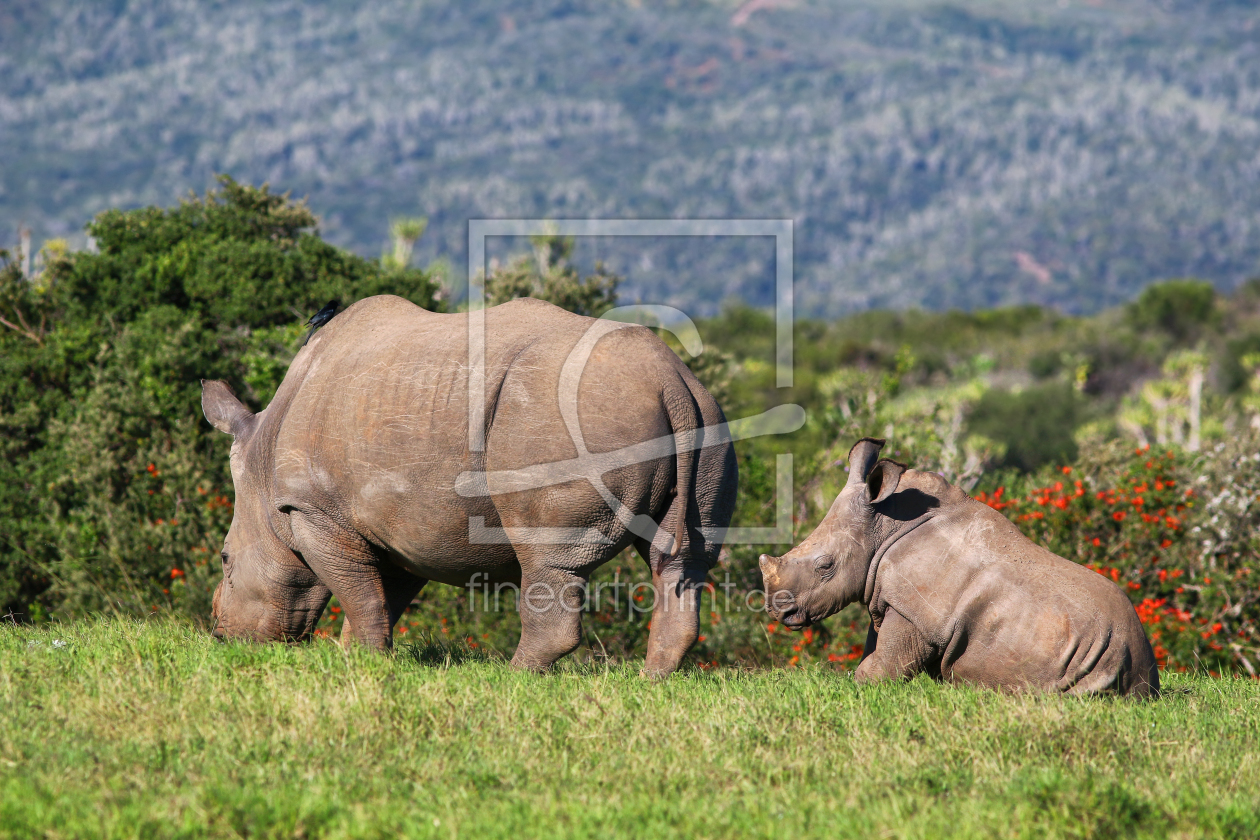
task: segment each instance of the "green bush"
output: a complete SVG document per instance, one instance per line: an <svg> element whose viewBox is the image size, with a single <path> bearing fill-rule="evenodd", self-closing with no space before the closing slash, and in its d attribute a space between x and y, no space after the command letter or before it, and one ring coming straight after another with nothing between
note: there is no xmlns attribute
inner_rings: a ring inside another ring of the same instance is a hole
<svg viewBox="0 0 1260 840"><path fill-rule="evenodd" d="M602 265L597 265L593 274L582 278L571 262L574 246L574 238L555 235L539 235L530 237L534 252L514 259L506 266L493 271L486 279L485 286L487 305L495 305L519 298L530 297L547 301L576 314L599 317L616 305L616 290L621 281L620 277L605 270Z"/></svg>
<svg viewBox="0 0 1260 840"><path fill-rule="evenodd" d="M255 411L267 405L298 346L304 321L329 299L352 300L388 291L434 309L436 286L425 272L366 260L322 242L315 230L317 219L302 203L223 177L221 188L171 207L105 212L87 227L99 251L57 256L36 279L25 278L13 261L0 266L0 522L0 608L20 618L114 608L133 613L169 606L204 616L218 572L217 554L231 517L232 493L225 436L211 430L200 415L200 378L225 379Z"/></svg>
<svg viewBox="0 0 1260 840"><path fill-rule="evenodd" d="M1179 341L1187 340L1216 320L1216 294L1213 285L1205 281L1186 279L1168 281L1148 286L1127 309L1128 320L1136 329L1162 331Z"/></svg>
<svg viewBox="0 0 1260 840"><path fill-rule="evenodd" d="M1070 385L1059 383L1032 386L1016 393L990 389L978 400L969 417L968 426L971 432L999 442L1005 446L1003 465L1026 471L1034 470L1050 462L1068 463L1076 457L1077 447L1073 434L1080 420L1081 409L1079 395Z"/></svg>

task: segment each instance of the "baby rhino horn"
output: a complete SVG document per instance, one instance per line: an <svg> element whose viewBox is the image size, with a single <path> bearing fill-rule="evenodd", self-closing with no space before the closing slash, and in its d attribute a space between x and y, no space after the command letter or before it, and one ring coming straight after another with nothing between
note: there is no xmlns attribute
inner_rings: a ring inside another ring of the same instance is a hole
<svg viewBox="0 0 1260 840"><path fill-rule="evenodd" d="M885 444L885 440L873 438L862 438L851 449L848 456L849 472L846 483L850 485L864 483L878 459L880 451Z"/></svg>

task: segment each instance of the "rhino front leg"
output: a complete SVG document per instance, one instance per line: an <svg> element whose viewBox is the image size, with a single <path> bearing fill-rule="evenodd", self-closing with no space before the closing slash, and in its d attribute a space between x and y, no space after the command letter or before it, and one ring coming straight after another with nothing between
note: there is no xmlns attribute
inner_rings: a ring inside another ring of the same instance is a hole
<svg viewBox="0 0 1260 840"><path fill-rule="evenodd" d="M343 640L351 635L364 645L381 651L392 648L392 626L402 611L424 584L424 580L401 570L376 555L363 538L317 516L295 511L289 516L293 534L309 567L338 600L344 610L346 626L343 630Z"/></svg>
<svg viewBox="0 0 1260 840"><path fill-rule="evenodd" d="M878 635L872 620L868 627L868 631L864 645L862 656L863 661L872 655L876 649L878 641Z"/></svg>
<svg viewBox="0 0 1260 840"><path fill-rule="evenodd" d="M884 680L908 679L927 669L933 658L931 647L913 625L893 609L889 608L884 615L878 634L872 625L868 632L867 643L864 657L855 673L855 679L860 683Z"/></svg>
<svg viewBox="0 0 1260 840"><path fill-rule="evenodd" d="M405 609L408 607L428 581L400 570L383 569L382 581L389 617L390 634L392 643L392 630ZM348 614L343 623L341 634L341 644L347 646L358 640Z"/></svg>

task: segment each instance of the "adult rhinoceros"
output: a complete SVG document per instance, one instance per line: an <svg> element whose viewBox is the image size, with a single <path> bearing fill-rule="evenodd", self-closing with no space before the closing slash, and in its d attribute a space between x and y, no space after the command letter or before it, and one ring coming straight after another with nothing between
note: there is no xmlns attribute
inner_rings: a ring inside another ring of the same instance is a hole
<svg viewBox="0 0 1260 840"><path fill-rule="evenodd" d="M1132 603L1113 582L1032 542L1003 516L932 473L919 472L889 460L877 460L884 440L860 440L850 451L848 481L821 523L804 542L780 558L763 555L760 561L769 609L786 625L799 630L859 600L873 619L863 659L854 676L860 681L900 678L925 673L939 679L1013 689L1029 688L1078 694L1104 691L1143 696L1158 694L1159 681L1155 657Z"/></svg>
<svg viewBox="0 0 1260 840"><path fill-rule="evenodd" d="M707 428L725 424L719 406L675 354L648 329L577 316L542 301L518 300L484 311L484 345L470 341L469 314L432 314L396 296L362 299L330 322L298 353L269 407L253 415L222 381L203 381L202 409L212 426L234 436L230 459L237 504L223 550L224 577L213 598L218 637L299 640L310 636L332 593L338 597L354 635L363 645L386 650L399 615L429 580L464 587L471 581L520 583L522 636L512 664L541 671L578 646L585 583L592 571L631 544L648 561L658 595L651 624L645 672L655 676L672 672L698 636L698 592L721 547L712 538L730 523L738 472L729 437L703 440ZM471 415L469 378L484 369L484 385L475 379Z"/></svg>

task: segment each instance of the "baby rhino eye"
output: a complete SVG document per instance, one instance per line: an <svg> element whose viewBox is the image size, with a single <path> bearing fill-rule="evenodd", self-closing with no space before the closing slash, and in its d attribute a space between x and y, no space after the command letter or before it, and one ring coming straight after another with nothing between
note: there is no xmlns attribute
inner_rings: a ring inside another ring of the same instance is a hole
<svg viewBox="0 0 1260 840"><path fill-rule="evenodd" d="M829 555L820 558L816 563L816 570L820 573L829 573L835 566L835 558Z"/></svg>

